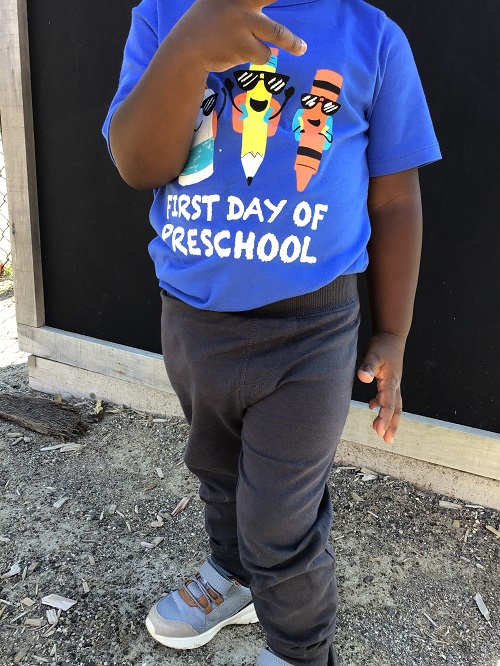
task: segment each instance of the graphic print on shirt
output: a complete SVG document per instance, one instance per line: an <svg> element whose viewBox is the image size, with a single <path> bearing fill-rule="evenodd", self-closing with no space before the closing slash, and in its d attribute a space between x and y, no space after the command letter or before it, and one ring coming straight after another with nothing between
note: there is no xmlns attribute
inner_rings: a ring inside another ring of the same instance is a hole
<svg viewBox="0 0 500 666"><path fill-rule="evenodd" d="M301 107L294 116L292 127L296 138L299 143L294 168L296 172L297 190L302 193L306 188L314 174L318 172L323 152L331 147L333 140L333 115L340 109L340 105L337 101L341 91L343 80L341 75L331 70L319 69L316 73L310 92L301 94Z"/></svg>
<svg viewBox="0 0 500 666"><path fill-rule="evenodd" d="M233 129L242 135L241 161L248 185L250 185L264 159L267 145L267 138L275 135L281 114L289 99L294 93L294 87L285 88L290 77L277 73L278 49L271 48L272 55L265 65L255 65L250 62L249 69L235 70L234 77L237 85L243 92L234 98L232 93L235 84L230 78L226 79L225 84L230 96L233 107ZM273 97L280 94L284 94L284 100L282 104Z"/></svg>
<svg viewBox="0 0 500 666"><path fill-rule="evenodd" d="M226 100L226 91L222 87L222 92L224 96L222 107L217 115L216 110L218 93L207 87L197 116L191 148L187 162L178 178L178 182L182 186L198 183L210 177L213 173L214 145L217 132L217 122L225 106Z"/></svg>

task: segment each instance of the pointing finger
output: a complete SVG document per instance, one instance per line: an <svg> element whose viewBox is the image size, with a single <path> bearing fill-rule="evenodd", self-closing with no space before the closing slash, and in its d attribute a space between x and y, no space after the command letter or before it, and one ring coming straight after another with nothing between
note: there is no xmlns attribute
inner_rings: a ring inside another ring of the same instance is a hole
<svg viewBox="0 0 500 666"><path fill-rule="evenodd" d="M262 41L271 43L278 47L298 56L304 54L307 48L306 43L299 37L293 33L287 28L281 24L268 18L263 14L259 14L254 31L255 37Z"/></svg>

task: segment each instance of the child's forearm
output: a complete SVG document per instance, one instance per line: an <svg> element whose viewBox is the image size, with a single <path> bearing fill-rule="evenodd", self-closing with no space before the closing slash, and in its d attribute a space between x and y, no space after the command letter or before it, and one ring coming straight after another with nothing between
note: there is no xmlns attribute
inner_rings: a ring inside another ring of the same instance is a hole
<svg viewBox="0 0 500 666"><path fill-rule="evenodd" d="M392 443L397 429L402 411L401 380L405 345L411 322L420 261L422 226L421 202L417 168L400 173L371 179L368 201L372 233L368 248L370 260L368 274L373 331L366 348L358 373L358 378L367 384L376 380L377 394L369 403L371 409L380 409L372 427L388 444Z"/></svg>
<svg viewBox="0 0 500 666"><path fill-rule="evenodd" d="M262 42L271 42L295 55L305 52L306 45L287 29L266 17L260 10L272 0L196 0L178 22L162 43L137 85L117 109L110 124L110 145L117 167L126 182L139 189L148 189L164 185L177 177L187 161L197 114L202 100L208 73L224 71L245 61L263 65L270 57L270 49Z"/></svg>
<svg viewBox="0 0 500 666"><path fill-rule="evenodd" d="M368 273L371 312L374 333L389 333L405 340L410 329L420 261L422 233L422 215L418 173L417 168L408 171L373 179L370 184L369 209L372 231L368 249L370 259Z"/></svg>

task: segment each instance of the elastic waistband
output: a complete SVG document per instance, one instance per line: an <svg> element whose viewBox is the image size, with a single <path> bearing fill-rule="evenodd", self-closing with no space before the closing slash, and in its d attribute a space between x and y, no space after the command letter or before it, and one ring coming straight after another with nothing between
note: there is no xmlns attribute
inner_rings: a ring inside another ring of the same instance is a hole
<svg viewBox="0 0 500 666"><path fill-rule="evenodd" d="M321 313L356 301L358 297L356 274L340 276L325 286L313 292L286 299L250 310L237 313L242 315L275 317L286 316L304 316Z"/></svg>

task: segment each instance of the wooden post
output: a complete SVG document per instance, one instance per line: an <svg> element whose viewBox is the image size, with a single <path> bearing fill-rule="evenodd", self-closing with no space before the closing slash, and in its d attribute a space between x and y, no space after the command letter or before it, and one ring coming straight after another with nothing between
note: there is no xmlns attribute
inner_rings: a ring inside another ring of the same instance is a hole
<svg viewBox="0 0 500 666"><path fill-rule="evenodd" d="M44 306L38 212L30 69L26 0L3 0L0 4L0 116L2 128L7 184L13 266L15 285L16 313L18 323L38 327L44 324Z"/></svg>

